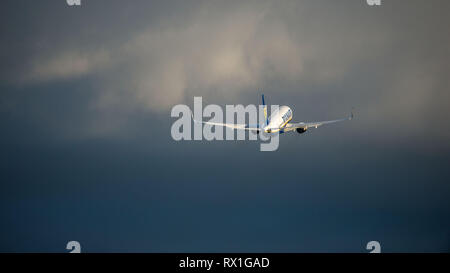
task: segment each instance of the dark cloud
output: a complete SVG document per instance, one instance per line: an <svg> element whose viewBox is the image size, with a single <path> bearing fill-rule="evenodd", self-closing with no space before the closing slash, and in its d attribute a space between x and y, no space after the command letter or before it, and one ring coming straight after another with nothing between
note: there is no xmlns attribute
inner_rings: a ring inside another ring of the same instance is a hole
<svg viewBox="0 0 450 273"><path fill-rule="evenodd" d="M450 127L448 123L449 73L448 1L383 1L382 7L369 7L362 1L170 1L163 2L143 1L83 1L82 7L69 7L62 1L6 1L1 8L0 79L1 170L1 219L0 251L63 251L66 241L78 239L88 251L365 251L365 242L379 239L385 251L447 251L450 239L448 215L450 211L448 177ZM356 119L348 123L327 127L301 135L282 135L279 151L268 154L260 152L257 142L174 142L170 136L170 108L177 103L193 104L193 96L202 96L205 104L256 104L262 91L270 103L291 105L297 121L327 120L347 115L352 106L356 106Z"/></svg>

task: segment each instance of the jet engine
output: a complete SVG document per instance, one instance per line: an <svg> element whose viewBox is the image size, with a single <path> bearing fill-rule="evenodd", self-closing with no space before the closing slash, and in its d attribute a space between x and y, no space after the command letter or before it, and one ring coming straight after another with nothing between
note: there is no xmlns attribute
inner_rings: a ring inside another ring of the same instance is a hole
<svg viewBox="0 0 450 273"><path fill-rule="evenodd" d="M296 131L300 134L302 134L306 132L308 130L305 128L297 128Z"/></svg>

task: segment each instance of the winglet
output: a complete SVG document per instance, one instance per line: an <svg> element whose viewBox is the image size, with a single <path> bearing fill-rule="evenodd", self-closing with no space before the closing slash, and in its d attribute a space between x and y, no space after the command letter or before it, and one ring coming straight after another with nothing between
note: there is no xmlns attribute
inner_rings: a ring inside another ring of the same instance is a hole
<svg viewBox="0 0 450 273"><path fill-rule="evenodd" d="M194 122L195 123L199 123L199 121L195 120L194 116L192 111L190 111L192 119ZM200 123L201 123L201 122L200 121Z"/></svg>
<svg viewBox="0 0 450 273"><path fill-rule="evenodd" d="M351 114L349 118L349 120L352 120L354 117L354 113L353 115L354 109L354 107L352 107Z"/></svg>

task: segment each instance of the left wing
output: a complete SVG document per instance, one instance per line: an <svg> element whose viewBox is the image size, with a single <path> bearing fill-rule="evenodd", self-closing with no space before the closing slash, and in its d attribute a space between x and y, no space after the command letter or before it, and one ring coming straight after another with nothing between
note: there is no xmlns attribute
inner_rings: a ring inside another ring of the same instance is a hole
<svg viewBox="0 0 450 273"><path fill-rule="evenodd" d="M327 121L313 122L307 122L293 123L289 123L284 127L283 131L287 132L290 131L300 128L307 130L309 128L317 128L322 125L345 121L348 120L352 120L354 116L352 111L351 115L349 117L340 119Z"/></svg>
<svg viewBox="0 0 450 273"><path fill-rule="evenodd" d="M220 123L215 122L201 121L195 120L193 115L191 111L191 116L194 122L199 123L207 124L216 126L220 126L238 130L243 130L254 131L258 132L262 130L261 129L259 125L238 124Z"/></svg>

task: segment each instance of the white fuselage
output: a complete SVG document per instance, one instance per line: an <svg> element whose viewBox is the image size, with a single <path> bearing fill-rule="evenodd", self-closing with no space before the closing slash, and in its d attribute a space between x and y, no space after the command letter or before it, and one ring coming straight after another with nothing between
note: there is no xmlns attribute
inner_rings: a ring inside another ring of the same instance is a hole
<svg viewBox="0 0 450 273"><path fill-rule="evenodd" d="M288 123L288 122L292 120L293 114L292 110L287 106L282 106L270 116L268 125L264 127L264 131L268 133L273 133L278 132L284 128Z"/></svg>

